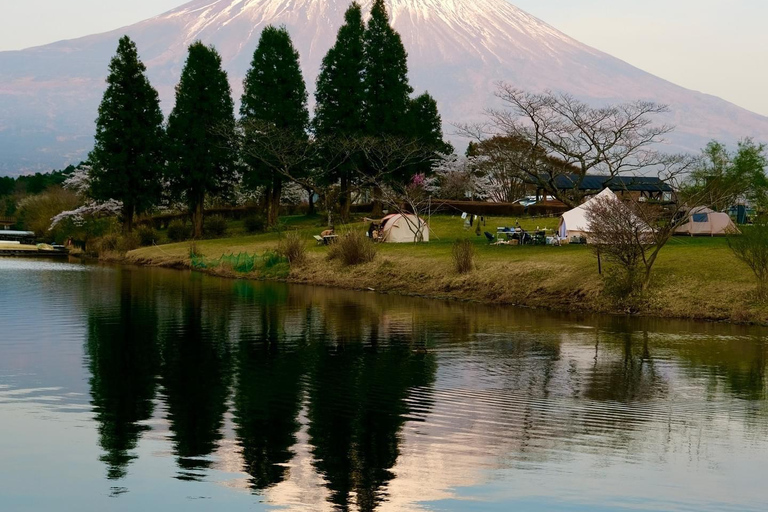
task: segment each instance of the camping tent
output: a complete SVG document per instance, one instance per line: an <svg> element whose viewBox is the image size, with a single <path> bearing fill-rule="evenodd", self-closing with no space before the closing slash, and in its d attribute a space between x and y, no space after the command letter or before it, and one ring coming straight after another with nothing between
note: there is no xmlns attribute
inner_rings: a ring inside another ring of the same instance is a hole
<svg viewBox="0 0 768 512"><path fill-rule="evenodd" d="M382 242L401 243L414 242L415 240L429 242L429 229L425 220L412 214L392 214L382 218L380 230L381 229L380 239Z"/></svg>
<svg viewBox="0 0 768 512"><path fill-rule="evenodd" d="M589 221L587 217L587 213L589 206L595 202L607 199L612 200L619 200L616 196L610 189L606 188L598 194L583 204L562 214L560 218L558 229L558 234L561 239L569 239L572 237L587 237L589 230Z"/></svg>
<svg viewBox="0 0 768 512"><path fill-rule="evenodd" d="M724 213L716 212L709 208L705 207L695 207L690 212L690 216L687 222L676 228L675 234L684 234L692 236L697 235L707 235L711 236L724 235L730 230L737 230L728 214Z"/></svg>

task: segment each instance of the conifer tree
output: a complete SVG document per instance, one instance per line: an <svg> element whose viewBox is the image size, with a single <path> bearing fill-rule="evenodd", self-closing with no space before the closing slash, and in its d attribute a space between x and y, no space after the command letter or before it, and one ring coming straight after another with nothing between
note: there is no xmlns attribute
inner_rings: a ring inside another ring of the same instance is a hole
<svg viewBox="0 0 768 512"><path fill-rule="evenodd" d="M407 54L400 36L390 25L384 0L374 0L371 10L371 16L366 29L364 39L365 63L365 96L364 103L366 128L369 135L386 135L403 136L407 135L407 119L409 104L409 96L413 90L408 83Z"/></svg>
<svg viewBox="0 0 768 512"><path fill-rule="evenodd" d="M215 49L198 41L189 46L189 54L176 89L176 102L168 121L167 133L169 140L169 175L174 192L188 203L193 220L193 233L195 238L202 236L204 203L207 195L219 195L229 191L236 176L236 155L234 105L226 72L222 68L222 59Z"/></svg>
<svg viewBox="0 0 768 512"><path fill-rule="evenodd" d="M309 123L306 87L299 64L299 56L285 27L266 26L262 33L251 64L245 78L240 112L245 128L245 145L253 137L288 137L306 140ZM278 220L279 204L284 177L269 160L278 156L252 149L246 150L249 168L247 181L252 185L257 184L266 185L268 200L268 223L273 226ZM248 128L259 127L256 131ZM283 143L282 148L290 146Z"/></svg>
<svg viewBox="0 0 768 512"><path fill-rule="evenodd" d="M336 42L323 59L317 82L315 96L316 101L315 116L313 120L314 130L320 140L340 134L346 136L361 136L365 130L363 107L365 92L363 80L365 68L364 40L365 30L361 6L354 1L345 13L345 22L338 32ZM348 221L350 205L350 183L353 172L351 163L337 167L337 175L330 177L340 180L341 220Z"/></svg>
<svg viewBox="0 0 768 512"><path fill-rule="evenodd" d="M454 147L443 139L442 122L435 99L427 92L426 92L410 100L407 125L409 132L408 136L419 142L432 156L416 164L406 171L411 175L402 177L407 180L415 173L427 173L431 168L433 162L437 160L440 154L451 154Z"/></svg>
<svg viewBox="0 0 768 512"><path fill-rule="evenodd" d="M163 169L163 115L160 108L158 94L151 85L145 73L147 68L139 59L136 46L127 35L120 39L116 53L109 65L108 85L100 105L96 125L95 145L90 155L92 187L91 192L94 198L102 200L113 199L122 201L123 232L132 231L134 215L145 211L158 201L161 190L161 177Z"/></svg>
<svg viewBox="0 0 768 512"><path fill-rule="evenodd" d="M404 137L408 135L407 122L410 100L409 96L413 90L408 83L407 70L407 55L400 36L390 25L384 0L374 0L371 10L371 17L367 25L364 37L365 67L364 84L365 88L364 107L364 115L367 134L372 137ZM379 217L382 213L381 190L379 186L374 186L373 193L374 197L372 215ZM373 167L368 165L370 172Z"/></svg>

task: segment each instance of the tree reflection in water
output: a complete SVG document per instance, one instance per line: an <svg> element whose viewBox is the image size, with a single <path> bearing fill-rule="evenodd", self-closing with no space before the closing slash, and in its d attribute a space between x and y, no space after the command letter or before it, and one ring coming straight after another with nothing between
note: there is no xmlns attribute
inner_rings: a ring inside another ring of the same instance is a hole
<svg viewBox="0 0 768 512"><path fill-rule="evenodd" d="M92 307L89 312L86 350L91 377L89 381L95 418L99 425L99 444L105 452L101 459L107 466L107 477L112 480L121 479L126 475L128 463L136 457L130 452L135 449L142 432L149 430L148 426L140 424L152 416L159 360L157 342L158 325L155 303L132 279L132 271L123 269L117 274L119 282L116 287L118 296L115 304L103 304L111 297L102 297L102 302Z"/></svg>
<svg viewBox="0 0 768 512"><path fill-rule="evenodd" d="M287 475L286 464L291 460L299 423L297 418L300 409L306 361L301 340L286 339L284 325L284 296L270 294L266 299L257 297L251 322L245 324L237 346L236 370L237 382L234 397L234 417L238 442L241 447L246 471L250 477L250 485L254 491L261 492L283 481ZM254 333L250 331L252 323L259 329Z"/></svg>
<svg viewBox="0 0 768 512"><path fill-rule="evenodd" d="M314 455L314 465L326 480L331 502L337 510L351 510L353 501L359 511L373 511L387 497L386 485L394 476L391 471L399 455L402 428L411 409L407 400L410 389L433 384L436 368L435 357L414 344L414 335L380 338L381 317L369 310L334 318L334 307L326 311L326 322L335 327L335 333L326 328L313 339L314 362L309 393L309 433Z"/></svg>
<svg viewBox="0 0 768 512"><path fill-rule="evenodd" d="M160 370L175 454L181 472L177 477L181 479L200 479L202 475L199 470L209 467L211 460L208 456L215 451L222 436L221 431L224 415L226 411L232 374L232 355L227 336L227 315L220 312L227 310L222 303L207 314L203 307L203 290L200 276L193 275L188 284L188 289L180 298L180 318L167 322L162 331L162 365Z"/></svg>

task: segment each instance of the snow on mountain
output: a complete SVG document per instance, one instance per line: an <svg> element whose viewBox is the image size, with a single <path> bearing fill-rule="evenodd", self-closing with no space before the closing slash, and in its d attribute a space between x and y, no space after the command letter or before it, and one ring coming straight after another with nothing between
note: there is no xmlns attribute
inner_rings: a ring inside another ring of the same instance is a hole
<svg viewBox="0 0 768 512"><path fill-rule="evenodd" d="M82 159L91 148L98 103L103 92L107 66L121 35L128 34L135 40L167 113L172 107L174 90L190 43L198 39L216 46L222 55L236 96L242 91L241 83L262 29L267 24L286 25L301 55L303 72L311 91L322 58L332 43L350 0L195 0L169 12L119 30L19 51L0 52L0 175L62 166ZM665 121L677 126L670 148L696 151L713 138L731 142L747 135L768 141L768 119L715 97L684 89L582 44L503 0L388 0L390 15L408 50L411 82L417 92L427 90L437 98L448 133L452 132L451 123L480 119L484 108L495 103L494 82L504 80L526 89L538 90L547 88L567 92L594 103L647 99L671 105L672 112ZM371 2L361 2L367 13Z"/></svg>

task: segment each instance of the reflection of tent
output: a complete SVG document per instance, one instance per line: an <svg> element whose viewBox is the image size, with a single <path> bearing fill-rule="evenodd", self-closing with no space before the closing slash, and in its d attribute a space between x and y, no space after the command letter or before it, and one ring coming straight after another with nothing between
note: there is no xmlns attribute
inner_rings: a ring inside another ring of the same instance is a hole
<svg viewBox="0 0 768 512"><path fill-rule="evenodd" d="M381 241L385 242L400 243L414 242L414 240L429 242L429 229L425 220L411 214L392 214L383 218L381 222Z"/></svg>
<svg viewBox="0 0 768 512"><path fill-rule="evenodd" d="M730 230L737 230L728 214L724 213L716 212L709 208L705 207L696 207L691 210L690 217L687 222L676 228L675 234L700 235L707 235L711 236L724 235Z"/></svg>
<svg viewBox="0 0 768 512"><path fill-rule="evenodd" d="M558 232L559 237L563 239L579 236L587 237L589 231L589 222L587 216L587 210L590 204L606 199L614 200L618 200L617 196L609 189L607 188L583 204L562 214L559 221Z"/></svg>

